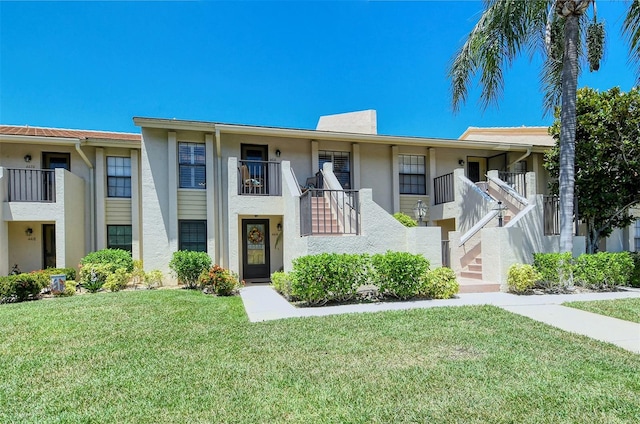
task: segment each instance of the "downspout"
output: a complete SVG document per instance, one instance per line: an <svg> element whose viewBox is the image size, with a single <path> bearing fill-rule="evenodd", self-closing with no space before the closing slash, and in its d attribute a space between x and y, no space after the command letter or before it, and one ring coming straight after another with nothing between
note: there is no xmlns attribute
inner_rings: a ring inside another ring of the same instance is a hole
<svg viewBox="0 0 640 424"><path fill-rule="evenodd" d="M95 182L95 171L93 166L81 148L80 142L75 143L75 149L88 167L90 171L90 250L95 250Z"/></svg>
<svg viewBox="0 0 640 424"><path fill-rule="evenodd" d="M217 211L218 219L217 218L218 227L216 245L219 266L228 266L228 264L224 264L224 256L223 252L224 246L224 239L223 204L222 162L221 149L221 140L220 131L217 127L215 130L216 144L217 173L216 184Z"/></svg>
<svg viewBox="0 0 640 424"><path fill-rule="evenodd" d="M525 153L520 157L511 163L507 166L508 169L512 166L518 162L519 162L531 155L531 147L528 147Z"/></svg>

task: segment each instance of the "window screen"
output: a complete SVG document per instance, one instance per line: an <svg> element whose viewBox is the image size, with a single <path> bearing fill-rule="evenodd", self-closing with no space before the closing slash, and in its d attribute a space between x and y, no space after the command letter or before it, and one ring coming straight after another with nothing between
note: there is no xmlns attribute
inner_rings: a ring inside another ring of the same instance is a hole
<svg viewBox="0 0 640 424"><path fill-rule="evenodd" d="M207 248L206 221L192 220L181 220L179 223L179 250L199 251L206 252Z"/></svg>
<svg viewBox="0 0 640 424"><path fill-rule="evenodd" d="M114 197L131 198L131 157L107 157L107 193L108 197Z"/></svg>
<svg viewBox="0 0 640 424"><path fill-rule="evenodd" d="M206 189L206 170L205 145L193 143L179 143L179 188Z"/></svg>
<svg viewBox="0 0 640 424"><path fill-rule="evenodd" d="M319 165L321 170L325 162L333 162L333 172L340 183L343 189L350 189L351 187L350 180L351 182L350 173L350 152L325 151L319 151Z"/></svg>
<svg viewBox="0 0 640 424"><path fill-rule="evenodd" d="M107 247L113 249L120 249L132 252L132 227L129 225L107 225Z"/></svg>
<svg viewBox="0 0 640 424"><path fill-rule="evenodd" d="M399 188L400 194L407 194L426 195L426 187L425 156L415 155L398 155L399 165Z"/></svg>

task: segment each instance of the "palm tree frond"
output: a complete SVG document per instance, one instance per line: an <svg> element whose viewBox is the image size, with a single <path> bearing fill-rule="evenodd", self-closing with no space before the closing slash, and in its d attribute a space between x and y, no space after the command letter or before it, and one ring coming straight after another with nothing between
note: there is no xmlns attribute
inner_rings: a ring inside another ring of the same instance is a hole
<svg viewBox="0 0 640 424"><path fill-rule="evenodd" d="M633 0L629 8L623 24L623 32L629 43L630 58L631 62L635 63L638 68L637 73L640 77L640 0ZM638 78L638 82L640 82L640 78Z"/></svg>

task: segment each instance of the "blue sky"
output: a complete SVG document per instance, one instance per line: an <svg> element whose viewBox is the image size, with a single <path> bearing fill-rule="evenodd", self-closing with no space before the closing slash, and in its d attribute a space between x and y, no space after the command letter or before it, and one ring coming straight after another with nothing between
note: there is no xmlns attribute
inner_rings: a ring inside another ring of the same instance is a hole
<svg viewBox="0 0 640 424"><path fill-rule="evenodd" d="M132 116L185 119L298 128L314 128L320 115L367 109L378 110L378 132L385 134L456 138L469 126L549 125L552 118L542 116L538 59L520 58L506 74L506 87L499 106L482 111L478 105L479 91L475 89L458 114L453 115L446 71L449 61L479 17L481 1L432 1L380 2L376 1L256 2L0 2L0 123L7 124L140 132L132 123ZM626 2L598 0L598 12L608 27L608 50L600 72L592 74L585 72L578 83L605 90L616 85L627 91L635 84L635 71L627 62L627 47L619 34Z"/></svg>

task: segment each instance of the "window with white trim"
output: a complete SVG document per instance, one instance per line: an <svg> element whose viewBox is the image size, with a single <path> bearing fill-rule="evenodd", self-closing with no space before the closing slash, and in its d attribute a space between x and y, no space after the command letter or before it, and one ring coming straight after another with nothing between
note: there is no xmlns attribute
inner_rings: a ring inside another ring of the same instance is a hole
<svg viewBox="0 0 640 424"><path fill-rule="evenodd" d="M635 250L636 252L640 252L640 219L635 221Z"/></svg>
<svg viewBox="0 0 640 424"><path fill-rule="evenodd" d="M131 198L131 157L117 157L107 156L107 196L110 197Z"/></svg>
<svg viewBox="0 0 640 424"><path fill-rule="evenodd" d="M399 190L400 194L405 194L426 195L426 175L425 156L417 155L398 155L399 169Z"/></svg>
<svg viewBox="0 0 640 424"><path fill-rule="evenodd" d="M350 152L328 151L319 151L319 164L321 170L323 168L323 164L329 162L333 163L333 172L340 183L343 189L351 189L350 159Z"/></svg>
<svg viewBox="0 0 640 424"><path fill-rule="evenodd" d="M179 187L193 189L206 189L206 166L205 145L197 143L183 143L182 141L179 145Z"/></svg>

